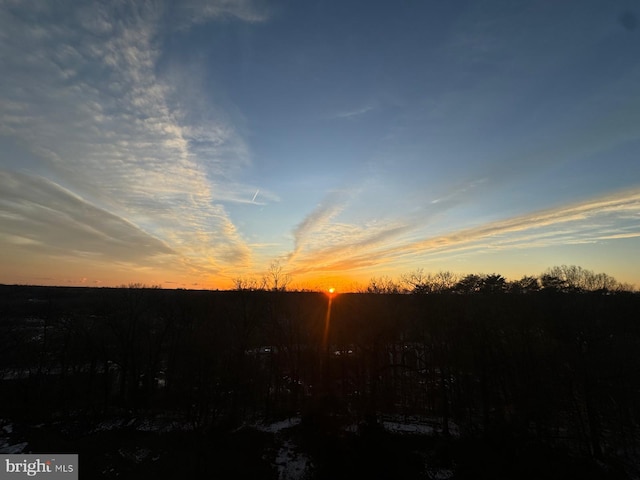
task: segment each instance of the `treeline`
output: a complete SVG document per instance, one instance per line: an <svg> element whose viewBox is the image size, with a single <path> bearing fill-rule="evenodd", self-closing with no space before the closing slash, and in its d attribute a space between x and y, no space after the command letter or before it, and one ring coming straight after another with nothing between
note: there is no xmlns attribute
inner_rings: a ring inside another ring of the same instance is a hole
<svg viewBox="0 0 640 480"><path fill-rule="evenodd" d="M562 265L549 268L539 276L532 276L526 275L518 280L509 281L500 274L476 274L458 275L449 271L441 271L437 273L426 273L421 269L402 275L397 281L387 276L372 278L366 287L360 290L363 293L410 293L421 294L444 293L530 293L539 291L571 293L586 292L599 292L603 293L620 292L629 292L634 290L632 285L619 282L613 277L605 273L597 273L579 266L572 266Z"/></svg>
<svg viewBox="0 0 640 480"><path fill-rule="evenodd" d="M610 295L584 291L553 295L500 295L485 289L462 294L453 289L438 295L347 294L330 296L319 293L245 290L224 292L165 290L134 287L119 289L0 287L0 407L4 415L37 421L49 418L100 418L125 412L136 415L172 414L200 431L237 426L251 419L302 415L304 419L321 424L328 415L349 424L378 418L383 414L421 415L438 419L442 436L459 429L464 436L506 439L527 438L599 457L634 457L640 444L640 322L640 296L634 293Z"/></svg>
<svg viewBox="0 0 640 480"><path fill-rule="evenodd" d="M531 293L543 291L565 293L593 292L610 293L635 291L634 285L624 283L605 273L596 273L591 270L574 265L562 265L549 268L539 275L526 275L516 280L509 280L497 273L485 274L481 273L461 275L448 271L440 271L436 273L425 272L422 268L401 275L397 279L387 276L372 277L366 286L355 287L355 291L359 293L398 294L412 293L417 294L452 293L468 294L473 293ZM283 265L276 261L271 264L267 272L259 277L237 277L233 279L234 290L243 291L314 291L314 289L295 288L291 274L285 271Z"/></svg>

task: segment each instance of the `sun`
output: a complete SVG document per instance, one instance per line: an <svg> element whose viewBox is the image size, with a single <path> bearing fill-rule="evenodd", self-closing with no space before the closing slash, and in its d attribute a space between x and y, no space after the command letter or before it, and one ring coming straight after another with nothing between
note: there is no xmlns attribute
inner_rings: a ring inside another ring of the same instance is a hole
<svg viewBox="0 0 640 480"><path fill-rule="evenodd" d="M336 290L334 287L330 287L328 290L328 293L331 294L335 293L335 289Z"/></svg>

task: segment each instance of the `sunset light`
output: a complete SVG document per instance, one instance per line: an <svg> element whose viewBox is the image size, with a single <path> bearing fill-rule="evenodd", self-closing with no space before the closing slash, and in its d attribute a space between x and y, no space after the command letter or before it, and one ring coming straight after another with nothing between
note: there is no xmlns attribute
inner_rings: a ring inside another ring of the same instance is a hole
<svg viewBox="0 0 640 480"><path fill-rule="evenodd" d="M595 2L578 16L568 2L535 2L521 11L494 0L487 3L465 2L455 7L446 2L316 2L200 1L123 2L0 2L0 55L4 65L0 92L0 283L105 287L133 283L156 284L165 288L229 290L241 285L279 289L313 289L330 294L364 289L372 277L398 278L418 268L462 274L499 272L511 281L561 263L613 275L619 281L640 285L639 236L640 184L638 104L628 99L639 99L637 15L613 2Z"/></svg>
<svg viewBox="0 0 640 480"><path fill-rule="evenodd" d="M233 0L72 1L0 0L0 449L9 454L0 464L9 474L41 461L34 451L70 453L42 459L62 474L66 456L81 457L85 477L202 478L513 478L640 478L640 328L640 0L531 1Z"/></svg>

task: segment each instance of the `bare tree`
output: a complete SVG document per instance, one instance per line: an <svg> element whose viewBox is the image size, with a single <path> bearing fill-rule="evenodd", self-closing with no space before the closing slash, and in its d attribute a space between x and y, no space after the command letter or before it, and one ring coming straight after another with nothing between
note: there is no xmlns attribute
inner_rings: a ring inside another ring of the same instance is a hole
<svg viewBox="0 0 640 480"><path fill-rule="evenodd" d="M273 291L285 291L290 283L292 279L290 274L285 272L283 267L279 260L277 260L272 262L267 272L263 278L263 284Z"/></svg>
<svg viewBox="0 0 640 480"><path fill-rule="evenodd" d="M233 279L234 289L240 291L252 291L257 290L264 289L264 284L259 282L258 280L253 277L238 277Z"/></svg>
<svg viewBox="0 0 640 480"><path fill-rule="evenodd" d="M400 281L405 287L405 288L413 293L422 294L431 293L432 289L432 278L430 274L425 274L422 268L419 268L411 272L401 275Z"/></svg>
<svg viewBox="0 0 640 480"><path fill-rule="evenodd" d="M395 294L404 292L401 285L397 283L387 276L383 276L378 278L374 277L370 280L368 285L365 291L366 293L387 294Z"/></svg>
<svg viewBox="0 0 640 480"><path fill-rule="evenodd" d="M541 277L544 288L553 287L557 287L560 283L565 290L576 291L595 291L600 290L609 291L621 289L621 284L614 278L604 273L594 273L593 271L574 265L563 265L552 267L546 270ZM549 282L554 278L556 282Z"/></svg>
<svg viewBox="0 0 640 480"><path fill-rule="evenodd" d="M458 281L459 277L455 273L448 271L440 271L434 275L433 279L434 291L443 292L451 290Z"/></svg>

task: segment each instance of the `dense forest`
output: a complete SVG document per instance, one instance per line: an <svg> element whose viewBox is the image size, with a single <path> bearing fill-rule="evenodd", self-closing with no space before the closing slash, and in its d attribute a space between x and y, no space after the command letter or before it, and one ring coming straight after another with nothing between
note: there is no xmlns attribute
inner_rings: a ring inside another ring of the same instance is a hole
<svg viewBox="0 0 640 480"><path fill-rule="evenodd" d="M372 281L366 293L331 294L247 288L230 291L165 290L132 285L124 289L0 286L0 420L15 441L24 440L33 448L80 449L87 456L99 454L89 451L96 426L119 418L111 432L145 421L165 418L189 432L189 442L172 439L198 461L192 471L201 475L207 448L228 452L234 440L241 443L238 449L261 451L250 474L277 479L279 474L264 461L264 441L242 428L254 423L298 418L302 445L313 458L314 468L306 471L307 478L353 478L363 471L373 478L437 478L421 465L411 463L419 452L431 452L430 460L451 469L438 478L559 478L580 471L583 478L634 478L638 473L640 426L640 295L613 283L584 288L549 270L547 279L527 278L516 284L496 275L462 277L442 288L434 288L436 276L421 277L419 271L404 278L415 282L410 294L389 293L389 281ZM433 435L409 445L380 428L388 418L433 422ZM46 425L48 440L32 438L34 425ZM392 464L381 465L373 461L383 447ZM337 457L351 466L330 466ZM149 427L147 433L163 431L161 427ZM223 447L215 438L227 438Z"/></svg>

